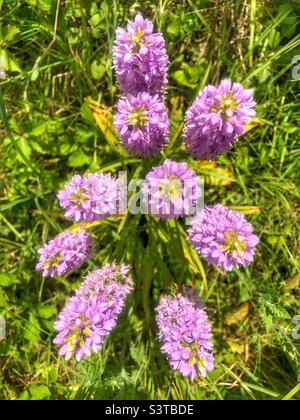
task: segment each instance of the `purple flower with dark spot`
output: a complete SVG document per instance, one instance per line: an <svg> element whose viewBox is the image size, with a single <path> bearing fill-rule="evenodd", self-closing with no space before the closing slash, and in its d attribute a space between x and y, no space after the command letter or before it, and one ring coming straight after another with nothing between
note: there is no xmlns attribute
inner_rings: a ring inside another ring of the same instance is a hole
<svg viewBox="0 0 300 420"><path fill-rule="evenodd" d="M187 111L185 117L185 126L183 132L183 136L188 150L195 158L199 159L214 160L219 155L225 153L228 148L246 131L245 126L256 114L254 109L253 94L253 89L244 89L242 85L238 83L234 83L229 80L223 80L218 87L210 85L206 86L199 94L194 102Z"/></svg>
<svg viewBox="0 0 300 420"><path fill-rule="evenodd" d="M117 28L116 33L116 38L113 49L113 66L115 70L117 79L122 90L127 94L131 94L135 95L139 92L148 92L153 95L156 94L163 94L165 86L167 82L167 72L168 58L165 46L165 42L162 33L154 33L153 23L137 14L133 22L129 20L126 30L122 28Z"/></svg>
<svg viewBox="0 0 300 420"><path fill-rule="evenodd" d="M60 204L66 211L64 216L77 222L86 221L90 223L117 213L117 209L119 198L119 184L117 179L110 174L101 173L97 174L89 173L86 177L82 177L79 175L74 175L69 183L66 184L64 188L58 192L58 197Z"/></svg>
<svg viewBox="0 0 300 420"><path fill-rule="evenodd" d="M177 162L167 159L161 166L153 168L147 175L143 189L144 200L150 213L154 214L158 217L165 218L177 218L186 215L194 215L201 193L196 174L193 170L189 169L187 163L183 162Z"/></svg>
<svg viewBox="0 0 300 420"><path fill-rule="evenodd" d="M115 263L105 265L103 268L95 270L89 273L75 294L67 303L65 307L58 316L58 320L55 323L55 329L58 333L53 342L60 347L59 355L64 356L67 361L74 356L79 361L85 356L90 356L93 352L97 352L101 349L104 339L114 329L118 317L125 305L126 298L133 288L133 281L128 275L129 267L125 265L118 265Z"/></svg>
<svg viewBox="0 0 300 420"><path fill-rule="evenodd" d="M168 136L169 122L166 108L162 100L159 99L158 95L151 96L147 93L140 93L136 96L131 96L119 100L118 105L118 112L114 117L114 125L120 134L122 140L127 150L131 153L144 157L157 155L164 145Z"/></svg>
<svg viewBox="0 0 300 420"><path fill-rule="evenodd" d="M69 272L71 272L82 265L90 256L92 247L92 237L85 231L81 230L76 232L66 231L57 236L38 250L40 257L39 262L36 267L39 270L43 270L43 277L61 276Z"/></svg>
<svg viewBox="0 0 300 420"><path fill-rule="evenodd" d="M159 338L162 342L161 351L166 355L171 367L184 375L193 379L200 375L204 378L208 372L214 370L214 358L212 353L213 345L211 341L212 333L212 329L203 305L199 305L198 300L179 294L175 296L162 296L156 311L156 318L159 330Z"/></svg>
<svg viewBox="0 0 300 420"><path fill-rule="evenodd" d="M234 267L245 266L249 265L252 261L256 250L256 246L259 242L259 238L253 234L253 227L245 218L243 214L228 208L220 204L208 205L197 215L192 219L189 231L189 237L199 254L208 260L208 262L217 266L226 271L231 271Z"/></svg>

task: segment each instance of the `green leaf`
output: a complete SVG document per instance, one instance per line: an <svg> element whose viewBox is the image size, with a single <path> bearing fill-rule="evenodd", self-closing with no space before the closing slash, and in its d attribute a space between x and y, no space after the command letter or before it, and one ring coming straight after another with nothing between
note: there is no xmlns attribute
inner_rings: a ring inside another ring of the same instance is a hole
<svg viewBox="0 0 300 420"><path fill-rule="evenodd" d="M84 102L81 107L80 112L82 119L87 122L91 124L94 124L94 118L92 113L90 107L87 102Z"/></svg>
<svg viewBox="0 0 300 420"><path fill-rule="evenodd" d="M281 37L280 38L280 34L277 30L273 28L270 33L268 38L268 42L269 46L273 49L277 48L280 43Z"/></svg>
<svg viewBox="0 0 300 420"><path fill-rule="evenodd" d="M94 133L90 130L86 130L86 128L84 127L79 127L81 126L77 127L75 132L74 137L75 138L73 139L69 139L70 143L73 143L74 145L74 140L75 139L76 142L83 143L87 143L89 139L93 137L94 135Z"/></svg>
<svg viewBox="0 0 300 420"><path fill-rule="evenodd" d="M280 24L280 31L283 37L287 38L291 38L297 29L297 25L298 17L296 13L294 12L292 7L288 4L280 4L278 10L281 16L282 15L288 14L287 15L282 21ZM287 3L289 2L284 2Z"/></svg>
<svg viewBox="0 0 300 420"><path fill-rule="evenodd" d="M257 76L260 84L264 83L270 76L271 74L270 70L270 66L264 66L259 72Z"/></svg>
<svg viewBox="0 0 300 420"><path fill-rule="evenodd" d="M32 72L30 76L31 81L35 81L37 80L39 76L39 72L38 68L35 68Z"/></svg>
<svg viewBox="0 0 300 420"><path fill-rule="evenodd" d="M91 158L87 155L80 149L80 150L73 152L70 156L68 160L68 162L69 166L74 167L80 167L86 164L89 164L91 160Z"/></svg>
<svg viewBox="0 0 300 420"><path fill-rule="evenodd" d="M18 64L15 58L5 50L4 49L0 49L0 67L3 67L6 71L17 72L21 72L21 69Z"/></svg>
<svg viewBox="0 0 300 420"><path fill-rule="evenodd" d="M30 319L26 322L25 327L24 338L28 340L32 346L40 341L40 325L34 314L31 311L29 318Z"/></svg>
<svg viewBox="0 0 300 420"><path fill-rule="evenodd" d="M0 206L0 212L7 210L13 207L26 202L32 199L29 197L25 198L23 198L10 201L8 203L1 205Z"/></svg>
<svg viewBox="0 0 300 420"><path fill-rule="evenodd" d="M181 29L181 23L179 19L172 19L168 26L166 30L168 34L174 37L178 37L180 35Z"/></svg>
<svg viewBox="0 0 300 420"><path fill-rule="evenodd" d="M94 60L91 65L91 71L92 75L95 80L100 80L104 77L106 70L106 66L100 63L99 65L97 61L98 60Z"/></svg>
<svg viewBox="0 0 300 420"><path fill-rule="evenodd" d="M32 148L32 149L41 154L45 154L49 153L48 151L43 148L41 144L37 141L30 141L30 145Z"/></svg>
<svg viewBox="0 0 300 420"><path fill-rule="evenodd" d="M180 84L189 87L193 89L197 87L199 83L201 77L205 72L206 67L207 69L207 60L203 59L196 65L192 66L184 62L183 62L180 69L174 72L172 76L174 80L175 80Z"/></svg>
<svg viewBox="0 0 300 420"><path fill-rule="evenodd" d="M11 286L12 285L18 283L18 281L15 277L8 273L0 273L0 286L5 287Z"/></svg>
<svg viewBox="0 0 300 420"><path fill-rule="evenodd" d="M32 150L28 142L25 137L22 136L21 138L17 139L18 141L19 146L23 153L27 158L29 158Z"/></svg>
<svg viewBox="0 0 300 420"><path fill-rule="evenodd" d="M31 135L35 137L39 137L47 131L48 125L48 121L38 122L39 121L35 122L30 132L30 136Z"/></svg>
<svg viewBox="0 0 300 420"><path fill-rule="evenodd" d="M53 0L27 0L27 3L31 5L34 8L36 8L41 11L50 13L53 4Z"/></svg>
<svg viewBox="0 0 300 420"><path fill-rule="evenodd" d="M58 151L59 155L64 156L69 155L74 152L78 150L78 146L76 142L75 142L70 139L64 139L62 140L60 139L58 147Z"/></svg>
<svg viewBox="0 0 300 420"><path fill-rule="evenodd" d="M51 394L48 387L44 385L31 385L29 389L30 391L30 393L33 399L38 400L42 400L50 397L51 395Z"/></svg>
<svg viewBox="0 0 300 420"><path fill-rule="evenodd" d="M141 347L138 347L138 348L132 343L131 342L130 349L130 355L134 361L138 364L142 364L143 360L146 358L142 351Z"/></svg>
<svg viewBox="0 0 300 420"><path fill-rule="evenodd" d="M19 400L27 400L29 399L29 395L28 391L24 390L26 391L22 391L18 399Z"/></svg>
<svg viewBox="0 0 300 420"><path fill-rule="evenodd" d="M52 305L44 305L42 304L38 306L37 311L37 315L41 318L46 319L50 318L54 315L55 315L57 311L56 306Z"/></svg>
<svg viewBox="0 0 300 420"><path fill-rule="evenodd" d="M4 42L10 42L20 31L21 30L17 27L12 25L7 25L6 27L1 30L0 28L0 40Z"/></svg>
<svg viewBox="0 0 300 420"><path fill-rule="evenodd" d="M188 77L187 73L183 70L182 69L174 72L172 76L175 81L180 84L191 88L194 88L198 85L196 84L192 84L188 81Z"/></svg>
<svg viewBox="0 0 300 420"><path fill-rule="evenodd" d="M3 290L0 289L0 308L8 308L8 306L9 306L7 301L7 297Z"/></svg>

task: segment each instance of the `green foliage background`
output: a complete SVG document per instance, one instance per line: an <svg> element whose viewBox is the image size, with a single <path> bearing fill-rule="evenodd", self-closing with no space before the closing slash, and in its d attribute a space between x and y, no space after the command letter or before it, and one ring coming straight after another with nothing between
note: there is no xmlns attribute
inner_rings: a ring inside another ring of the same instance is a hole
<svg viewBox="0 0 300 420"><path fill-rule="evenodd" d="M5 105L8 118L0 127L0 312L7 321L7 339L0 341L0 399L144 398L181 399L263 399L300 398L299 342L291 337L292 317L300 315L299 240L299 104L300 82L292 78L293 57L300 54L300 7L298 1L221 0L141 1L0 0L0 65L6 69L7 79L0 81L2 119ZM170 61L168 99L172 128L170 143L164 155L186 160L205 180L205 203L220 202L245 212L261 239L254 264L249 268L225 274L200 260L187 241L184 221L158 221L152 217L128 215L103 221L93 229L97 249L91 262L71 275L44 281L35 270L37 248L69 225L58 207L55 193L75 172L128 170L130 178L142 176L165 158L141 160L127 156L117 142L114 133L97 124L90 110L91 99L101 105L102 115L110 115L119 95L111 68L111 52L115 28L134 16L137 10L154 20L156 27L165 34ZM101 352L79 365L60 359L52 345L54 321L57 313L88 270L113 259L129 261L132 265L136 288L113 334L107 339ZM258 117L254 125L226 156L220 157L216 165L194 162L184 151L179 134L185 110L205 83L217 83L226 76L255 88ZM176 284L196 286L207 307L214 331L216 369L204 380L190 382L170 370L159 350L153 313L160 294Z"/></svg>

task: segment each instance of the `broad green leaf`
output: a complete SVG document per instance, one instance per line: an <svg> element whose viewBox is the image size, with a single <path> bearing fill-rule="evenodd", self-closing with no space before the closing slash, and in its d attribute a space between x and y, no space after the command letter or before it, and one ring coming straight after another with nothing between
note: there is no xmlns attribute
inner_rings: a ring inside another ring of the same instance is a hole
<svg viewBox="0 0 300 420"><path fill-rule="evenodd" d="M208 65L207 60L203 59L202 59L197 65L191 66L185 62L182 63L180 69L175 71L172 76L174 80L175 80L180 84L189 87L193 89L197 87L199 83L200 79L204 74L206 70Z"/></svg>
<svg viewBox="0 0 300 420"><path fill-rule="evenodd" d="M0 27L0 43L1 41L6 43L11 41L20 31L21 30L17 27L13 25L8 25L2 29Z"/></svg>
<svg viewBox="0 0 300 420"><path fill-rule="evenodd" d="M280 38L280 33L274 28L273 28L270 33L268 38L268 42L271 49L273 49L277 48L280 43L281 37Z"/></svg>
<svg viewBox="0 0 300 420"><path fill-rule="evenodd" d="M33 7L36 8L42 12L50 12L54 2L55 3L56 3L55 0L27 0L25 1Z"/></svg>
<svg viewBox="0 0 300 420"><path fill-rule="evenodd" d="M176 71L175 71L172 76L175 81L181 85L186 86L193 89L194 88L197 86L197 83L190 83L188 75L183 69L181 69Z"/></svg>
<svg viewBox="0 0 300 420"><path fill-rule="evenodd" d="M280 31L283 37L287 38L291 38L297 29L297 23L299 19L299 18L293 9L290 4L286 4L289 2L280 2L283 4L280 4L278 10L281 15L287 14L287 15L282 21L279 26L280 26Z"/></svg>
<svg viewBox="0 0 300 420"><path fill-rule="evenodd" d="M32 149L31 148L27 140L24 136L23 136L18 139L17 137L17 140L20 148L25 156L28 158L30 157Z"/></svg>
<svg viewBox="0 0 300 420"><path fill-rule="evenodd" d="M5 50L0 48L0 67L3 67L6 71L17 72L21 72L21 69L17 62L17 60L9 53Z"/></svg>
<svg viewBox="0 0 300 420"><path fill-rule="evenodd" d="M29 320L25 323L25 327L24 338L28 340L32 346L38 343L40 339L40 325L32 311L29 316Z"/></svg>
<svg viewBox="0 0 300 420"><path fill-rule="evenodd" d="M264 83L271 75L271 69L270 65L267 65L262 68L262 69L258 71L257 77L259 81L260 84Z"/></svg>
<svg viewBox="0 0 300 420"><path fill-rule="evenodd" d="M98 60L94 60L91 65L91 71L92 75L95 80L101 80L104 76L106 71L106 67L105 65L101 63L100 64L96 61Z"/></svg>
<svg viewBox="0 0 300 420"><path fill-rule="evenodd" d="M176 37L180 35L181 29L181 23L179 19L172 19L170 23L168 25L166 30L168 34L174 37Z"/></svg>
<svg viewBox="0 0 300 420"><path fill-rule="evenodd" d="M32 72L30 76L30 80L32 81L36 81L38 78L40 73L38 68L35 68Z"/></svg>
<svg viewBox="0 0 300 420"><path fill-rule="evenodd" d="M4 287L8 287L14 284L18 283L18 281L15 277L8 273L0 273L0 286Z"/></svg>
<svg viewBox="0 0 300 420"><path fill-rule="evenodd" d="M44 385L31 385L29 389L31 395L34 400L42 400L50 397L51 395L50 391L48 387Z"/></svg>
<svg viewBox="0 0 300 420"><path fill-rule="evenodd" d="M58 153L62 156L66 156L78 150L78 146L77 142L75 142L70 138L62 138L64 139L60 139L58 147Z"/></svg>
<svg viewBox="0 0 300 420"><path fill-rule="evenodd" d="M57 310L56 306L52 305L46 305L42 304L38 306L37 311L37 315L41 318L47 319L50 318L57 313Z"/></svg>
<svg viewBox="0 0 300 420"><path fill-rule="evenodd" d="M28 400L30 398L29 394L27 390L23 390L25 391L22 391L18 398L18 400Z"/></svg>
<svg viewBox="0 0 300 420"><path fill-rule="evenodd" d="M69 166L74 167L80 167L86 164L89 164L91 160L90 156L86 155L81 149L72 153L69 158L68 161Z"/></svg>

